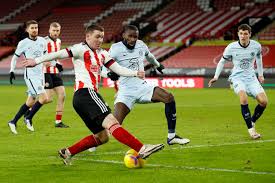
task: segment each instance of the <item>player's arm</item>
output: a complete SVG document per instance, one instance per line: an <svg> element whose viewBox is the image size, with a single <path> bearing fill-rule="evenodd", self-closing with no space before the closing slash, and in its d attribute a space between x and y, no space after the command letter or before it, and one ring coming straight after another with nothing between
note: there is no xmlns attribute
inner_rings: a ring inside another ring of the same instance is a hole
<svg viewBox="0 0 275 183"><path fill-rule="evenodd" d="M13 80L15 80L15 76L14 71L15 70L17 61L19 57L19 55L15 54L14 54L11 61L10 68L10 84L13 84Z"/></svg>
<svg viewBox="0 0 275 183"><path fill-rule="evenodd" d="M103 65L108 68L120 76L133 77L138 77L142 79L144 79L145 75L145 72L143 71L134 71L127 68L121 66L112 59L108 61Z"/></svg>
<svg viewBox="0 0 275 183"><path fill-rule="evenodd" d="M258 75L258 79L260 83L264 83L263 68L262 57L261 46L256 56L256 62Z"/></svg>
<svg viewBox="0 0 275 183"><path fill-rule="evenodd" d="M70 50L66 49L62 49L62 50L55 52L50 53L34 59L28 59L23 61L23 65L26 67L32 67L36 65L40 64L44 62L47 62L49 60L58 59L62 59L66 58L73 57L72 52Z"/></svg>
<svg viewBox="0 0 275 183"><path fill-rule="evenodd" d="M230 46L227 46L224 51L223 54L223 55L220 60L218 64L217 65L214 77L209 81L208 86L209 87L211 87L213 83L215 83L218 79L220 75L221 71L222 72L224 65L226 61L232 61L232 56L230 52Z"/></svg>
<svg viewBox="0 0 275 183"><path fill-rule="evenodd" d="M108 78L109 78L113 81L117 81L118 80L120 76L114 72L109 70L104 66L102 66L101 69L101 74L100 72L101 77Z"/></svg>
<svg viewBox="0 0 275 183"><path fill-rule="evenodd" d="M13 84L13 80L15 80L15 76L14 71L16 67L17 61L21 54L24 53L24 45L22 41L21 40L18 44L14 54L11 61L10 68L10 84Z"/></svg>
<svg viewBox="0 0 275 183"><path fill-rule="evenodd" d="M208 86L209 87L211 87L213 83L215 83L217 81L222 70L226 61L227 60L223 57L222 57L217 65L214 77L209 81Z"/></svg>
<svg viewBox="0 0 275 183"><path fill-rule="evenodd" d="M101 72L100 73L101 77L107 78L108 76L107 77L108 72L107 68L104 66L101 67Z"/></svg>
<svg viewBox="0 0 275 183"><path fill-rule="evenodd" d="M37 58L35 58L36 65L37 64L41 64L39 63L45 62L51 60L58 59L62 59L72 57L72 56L71 52L67 49L62 49L62 50L55 52L50 53Z"/></svg>
<svg viewBox="0 0 275 183"><path fill-rule="evenodd" d="M157 69L162 75L163 73L163 71L162 70L166 68L161 64L159 63L155 57L149 50L147 46L147 45L144 44L146 52L145 53L146 60L150 63L157 67Z"/></svg>
<svg viewBox="0 0 275 183"><path fill-rule="evenodd" d="M109 50L109 52L105 51L103 53L105 59L104 60L104 65L106 68L112 70L106 74L111 80L115 81L119 79L119 76L123 76L130 77L132 76L142 78L140 79L144 79L145 77L145 72L143 71L133 71L127 68L120 66L114 59L118 58L117 57L117 53L120 51L115 49L113 45L112 45Z"/></svg>

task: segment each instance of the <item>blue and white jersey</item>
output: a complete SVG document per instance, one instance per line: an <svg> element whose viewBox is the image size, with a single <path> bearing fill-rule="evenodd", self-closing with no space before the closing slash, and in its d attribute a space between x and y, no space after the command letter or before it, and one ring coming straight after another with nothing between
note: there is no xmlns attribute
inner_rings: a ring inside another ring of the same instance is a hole
<svg viewBox="0 0 275 183"><path fill-rule="evenodd" d="M244 47L237 41L229 44L225 49L223 54L223 58L228 61L232 61L234 66L232 70L232 72L229 78L229 80L234 77L238 77L250 79L249 78L255 77L255 71L254 67L255 61L255 59L257 63L257 67L261 67L261 68L257 68L261 73L258 74L262 75L262 61L261 45L257 42L251 39L248 45L248 46Z"/></svg>
<svg viewBox="0 0 275 183"><path fill-rule="evenodd" d="M47 46L46 48L47 43L45 39L43 37L39 37L39 35L36 40L33 40L29 38L26 38L20 41L17 46L15 53L16 56L19 57L23 54L26 59L33 59L39 57L43 55L47 52ZM39 64L34 67L30 68L25 68L25 71L24 76L26 79L35 77L40 78L44 78L43 69L43 64Z"/></svg>
<svg viewBox="0 0 275 183"><path fill-rule="evenodd" d="M145 56L147 56L150 52L147 46L143 41L139 40L138 39L133 50L129 49L121 42L116 43L112 45L109 51L110 55L119 65L135 71L144 71L144 64ZM144 82L145 81L141 79L136 77L126 77L120 76L119 81L119 87L130 86L135 86Z"/></svg>

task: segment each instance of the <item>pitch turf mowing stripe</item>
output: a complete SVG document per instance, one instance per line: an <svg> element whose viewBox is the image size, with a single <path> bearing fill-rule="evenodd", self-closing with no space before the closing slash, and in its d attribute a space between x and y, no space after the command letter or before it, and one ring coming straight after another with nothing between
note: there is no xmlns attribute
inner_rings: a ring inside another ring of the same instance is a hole
<svg viewBox="0 0 275 183"><path fill-rule="evenodd" d="M166 144L166 148L168 147L170 148L166 149L165 148L161 151L170 150L174 150L188 148L188 149L197 148L217 147L227 146L242 145L251 144L266 143L271 142L275 142L275 139L271 139L267 140L255 140L239 142L232 143L214 144L210 145L212 144L193 145L185 145L179 146L179 145L175 147L170 147L167 145ZM119 154L123 154L126 152L122 151L115 151L111 152L101 152L99 153L95 152L91 152L92 156L101 155L108 155ZM78 155L79 157L84 156L88 156L87 154L83 154L83 155L80 154Z"/></svg>
<svg viewBox="0 0 275 183"><path fill-rule="evenodd" d="M263 175L271 175L275 176L275 172L270 172L252 171L245 171L233 169L216 168L202 167L182 166L170 165L158 164L146 164L147 167L155 167L173 169L181 169L190 170L207 171L223 172L236 173L250 174ZM96 160L84 158L74 158L75 160L84 161L96 162L100 163L117 164L125 164L121 161L109 160Z"/></svg>

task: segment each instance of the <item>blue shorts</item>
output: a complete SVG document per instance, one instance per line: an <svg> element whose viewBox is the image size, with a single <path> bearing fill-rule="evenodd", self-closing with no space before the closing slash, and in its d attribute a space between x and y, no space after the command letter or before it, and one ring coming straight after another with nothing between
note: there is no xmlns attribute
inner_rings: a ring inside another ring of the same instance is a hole
<svg viewBox="0 0 275 183"><path fill-rule="evenodd" d="M114 102L114 104L115 104L120 102L125 104L130 110L132 109L134 104L137 103L149 103L153 102L151 100L153 95L154 89L157 86L149 84L145 81L143 83L133 86L124 87L126 86L120 87L119 88L115 101Z"/></svg>
<svg viewBox="0 0 275 183"><path fill-rule="evenodd" d="M241 90L246 92L248 96L252 96L252 97L256 98L257 95L261 93L264 93L264 89L263 88L256 77L257 76L248 79L244 78L232 78L231 81L234 91L237 95Z"/></svg>
<svg viewBox="0 0 275 183"><path fill-rule="evenodd" d="M34 79L29 78L25 78L25 82L27 86L28 90L27 91L28 96L32 96L35 97L42 93L45 93L44 84L44 79L42 78L32 78Z"/></svg>

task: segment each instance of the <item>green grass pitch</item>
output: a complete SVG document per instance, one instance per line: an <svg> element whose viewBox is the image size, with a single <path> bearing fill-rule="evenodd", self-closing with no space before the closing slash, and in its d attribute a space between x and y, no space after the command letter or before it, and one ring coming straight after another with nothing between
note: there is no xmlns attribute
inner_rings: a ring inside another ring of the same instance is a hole
<svg viewBox="0 0 275 183"><path fill-rule="evenodd" d="M268 107L256 125L257 130L262 134L261 140L254 141L250 139L244 122L240 113L239 101L231 89L193 89L169 90L174 94L177 105L177 133L182 136L190 138L192 142L186 146L165 146L164 150L153 155L149 158L145 167L141 169L127 169L123 163L124 153L129 149L125 146L120 144L111 137L110 143L98 148L96 152L82 152L74 158L72 166L64 166L56 152L61 148L70 145L89 134L88 130L75 112L72 106L72 99L73 91L71 86L66 88L67 95L63 121L71 127L67 129L54 129L55 107L55 102L42 107L33 120L35 133L28 132L21 118L18 124L18 135L12 135L6 123L12 118L26 98L24 86L1 86L0 94L1 100L0 111L1 115L0 132L0 182L123 182L182 182L186 183L205 182L236 182L240 183L275 182L275 103L275 94L273 89L266 90L269 100ZM167 127L164 112L164 104L156 104L136 105L122 125L145 143L166 143ZM113 107L114 89L101 89L101 94L112 108ZM254 112L255 101L250 99L249 103L251 112Z"/></svg>

